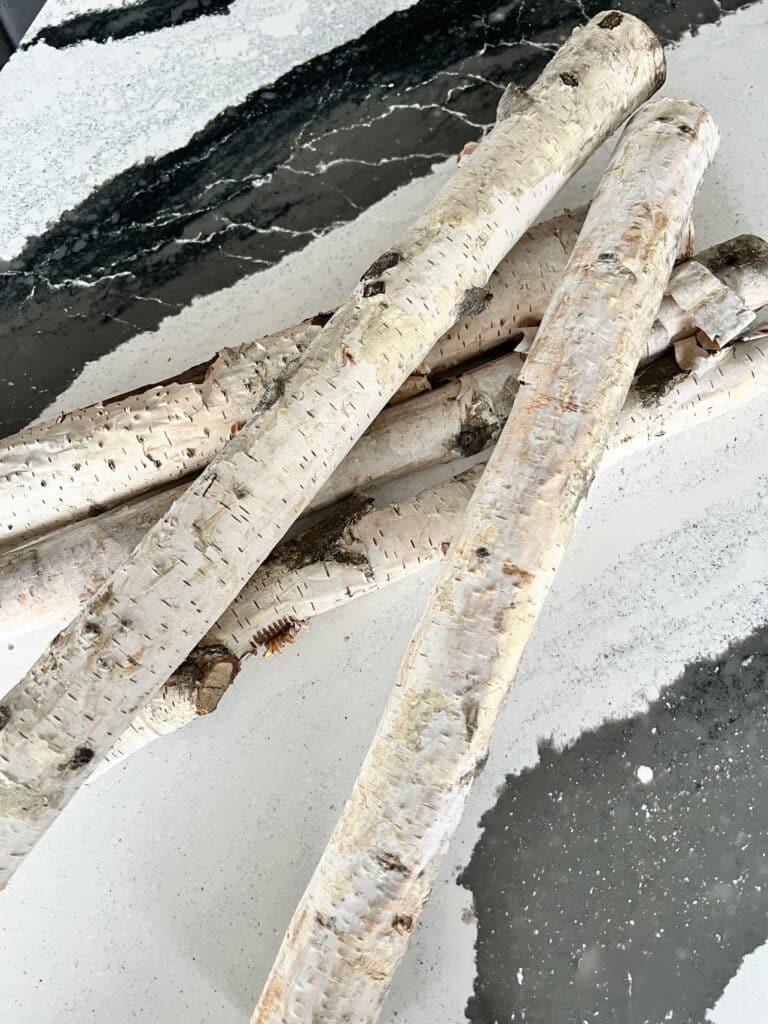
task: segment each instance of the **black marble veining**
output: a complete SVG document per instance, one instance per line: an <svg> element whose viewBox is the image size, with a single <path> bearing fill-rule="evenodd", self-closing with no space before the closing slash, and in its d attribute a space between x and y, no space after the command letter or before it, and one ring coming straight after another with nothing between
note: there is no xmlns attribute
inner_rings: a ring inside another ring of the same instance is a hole
<svg viewBox="0 0 768 1024"><path fill-rule="evenodd" d="M183 24L203 16L228 14L234 0L178 0L172 4L164 0L142 0L137 3L124 7L85 12L60 23L43 27L22 45L21 49L26 49L39 43L61 49L86 41L101 43Z"/></svg>
<svg viewBox="0 0 768 1024"><path fill-rule="evenodd" d="M520 1020L533 1024L577 1024L593 1020L639 1024L701 1024L746 955L768 938L768 627L763 627L715 659L693 663L647 712L586 734L561 754L545 745L538 766L508 780L495 806L482 818L483 834L459 882L472 892L478 930L476 982L466 1015L475 1024ZM643 765L654 772L652 781L644 786L636 774Z"/></svg>

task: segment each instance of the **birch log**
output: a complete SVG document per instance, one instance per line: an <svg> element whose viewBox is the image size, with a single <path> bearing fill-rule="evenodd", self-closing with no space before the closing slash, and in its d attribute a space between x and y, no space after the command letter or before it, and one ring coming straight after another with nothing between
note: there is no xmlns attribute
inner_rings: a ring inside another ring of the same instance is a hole
<svg viewBox="0 0 768 1024"><path fill-rule="evenodd" d="M629 123L605 174L572 255L534 343L510 419L478 485L406 655L383 718L346 808L292 921L253 1018L258 1024L373 1020L429 891L441 857L460 817L471 782L487 756L492 730L572 530L576 513L607 445L672 266L676 246L698 183L716 148L717 132L706 111L692 103L664 100L646 105Z"/></svg>
<svg viewBox="0 0 768 1024"><path fill-rule="evenodd" d="M646 25L630 16L614 13L597 17L573 34L526 94L500 105L501 117L471 160L465 161L413 227L364 274L360 286L330 320L292 376L267 390L253 418L222 450L22 680L2 702L4 726L0 733L0 882L4 884L121 733L233 599L404 380L451 324L476 306L495 267L562 184L633 107L654 91L664 76L661 46Z"/></svg>
<svg viewBox="0 0 768 1024"><path fill-rule="evenodd" d="M520 328L525 338L512 353L461 375L430 391L384 410L310 504L314 508L330 505L356 491L366 490L413 471L481 452L494 441L508 415L524 357L537 328ZM83 599L96 591L183 491L185 485L149 495L67 527L32 544L0 554L0 634L17 635L77 611ZM681 263L674 271L644 351L674 339L689 346L684 353L701 361L700 372L705 371L712 358L697 342L704 325L723 342L755 317L752 311L768 304L768 243L754 236L738 236L697 254L695 280L702 282L702 292L688 287L686 303L698 311L706 306L706 315L699 319L672 299L680 275L688 273L689 263ZM712 291L718 291L719 301L713 301Z"/></svg>
<svg viewBox="0 0 768 1024"><path fill-rule="evenodd" d="M370 507L371 499L361 495L340 504L329 519L277 549L251 580L186 660L116 742L101 765L105 770L153 741L214 710L246 659L260 651L267 655L278 653L316 616L407 577L444 558L484 464L480 464L413 497L379 508ZM762 334L715 357L701 374L691 375L678 371L671 359L644 375L630 393L600 468L627 454L634 453L768 393L768 339Z"/></svg>

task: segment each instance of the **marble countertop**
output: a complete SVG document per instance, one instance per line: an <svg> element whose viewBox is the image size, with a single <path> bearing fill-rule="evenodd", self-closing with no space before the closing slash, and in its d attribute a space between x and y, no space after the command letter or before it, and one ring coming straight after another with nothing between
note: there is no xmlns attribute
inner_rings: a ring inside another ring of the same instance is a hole
<svg viewBox="0 0 768 1024"><path fill-rule="evenodd" d="M335 305L452 173L456 153L488 125L505 82L531 82L561 39L599 4L422 0L201 0L121 2L50 0L0 75L0 425L6 434L36 419L168 376L213 354ZM757 402L600 473L527 655L489 760L382 1015L387 1024L517 1021L738 1022L762 1019L768 988L768 847L768 703L764 695L768 655L768 402ZM350 788L430 584L429 572L319 619L278 658L252 661L216 713L141 752L85 789L25 864L0 902L0 993L16 1024L200 1020L229 1024L247 1022L289 917ZM745 231L768 236L764 100L768 3L642 1L616 5L646 18L670 47L666 95L693 96L709 106L721 128L722 146L695 208L699 248ZM0 639L8 687L35 657L47 636ZM565 188L553 210L587 201L611 150L608 146Z"/></svg>

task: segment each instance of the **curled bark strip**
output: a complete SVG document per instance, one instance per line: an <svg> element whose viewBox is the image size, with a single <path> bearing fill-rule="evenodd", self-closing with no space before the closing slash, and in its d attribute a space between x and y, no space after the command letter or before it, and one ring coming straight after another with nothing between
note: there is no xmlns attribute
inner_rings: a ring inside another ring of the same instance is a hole
<svg viewBox="0 0 768 1024"><path fill-rule="evenodd" d="M473 496L410 645L376 735L347 805L295 914L254 1015L254 1024L374 1020L409 937L395 922L405 919L415 923L430 891L439 863L460 817L472 780L487 756L492 731L572 531L578 508L587 492L621 408L670 271L683 225L699 182L717 146L717 132L706 111L692 103L664 100L646 105L629 123L605 174L565 273L545 316L525 369L513 410ZM382 855L395 856L405 870L393 874L381 861Z"/></svg>
<svg viewBox="0 0 768 1024"><path fill-rule="evenodd" d="M528 92L530 103L499 122L395 247L403 259L380 276L386 291L367 298L362 283L329 321L277 396L260 409L215 458L5 699L12 716L0 734L0 884L8 879L126 727L230 603L401 384L451 324L456 307L469 288L485 286L495 267L561 186L624 117L659 86L665 70L659 43L644 23L626 16L617 30L607 34L591 23L574 34ZM68 773L59 770L81 746L93 751L92 761ZM565 63L579 77L580 89L564 90L557 76Z"/></svg>
<svg viewBox="0 0 768 1024"><path fill-rule="evenodd" d="M511 407L517 379L536 332L536 326L518 329L521 339L510 354L467 371L441 385L435 372L431 390L384 410L314 499L312 508L333 504L355 491L363 491L388 480L461 456L475 455L489 446L495 439ZM187 486L183 486L152 494L63 529L21 549L0 554L0 631L17 634L67 614L74 614L84 597L95 592ZM714 269L725 286L747 306L757 309L768 303L768 244L753 236L739 236L697 254L696 262ZM658 359L672 338L679 367L706 373L711 357L695 335L699 325L669 295L689 264L683 262L673 271L660 314L650 332L643 350ZM520 244L511 255L525 274ZM692 304L699 302L694 291L689 292ZM762 374L758 372L757 383L762 386Z"/></svg>

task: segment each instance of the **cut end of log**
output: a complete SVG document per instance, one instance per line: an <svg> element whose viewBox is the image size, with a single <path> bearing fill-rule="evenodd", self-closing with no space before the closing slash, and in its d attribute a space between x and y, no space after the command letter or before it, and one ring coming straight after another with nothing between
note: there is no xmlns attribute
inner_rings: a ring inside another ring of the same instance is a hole
<svg viewBox="0 0 768 1024"><path fill-rule="evenodd" d="M197 645L170 679L167 686L193 692L196 712L200 716L209 714L216 710L221 699L240 669L240 659L223 645Z"/></svg>

